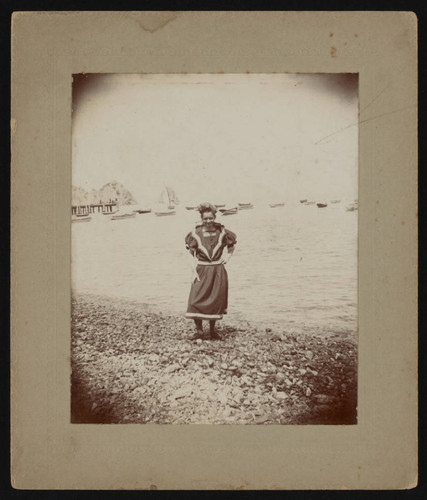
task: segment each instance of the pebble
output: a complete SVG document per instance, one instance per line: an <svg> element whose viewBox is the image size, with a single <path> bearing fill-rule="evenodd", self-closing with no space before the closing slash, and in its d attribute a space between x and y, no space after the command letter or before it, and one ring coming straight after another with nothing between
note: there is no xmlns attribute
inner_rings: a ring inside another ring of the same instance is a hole
<svg viewBox="0 0 427 500"><path fill-rule="evenodd" d="M164 372L167 373L171 373L177 371L179 368L180 370L180 365L176 364L174 364L165 368Z"/></svg>
<svg viewBox="0 0 427 500"><path fill-rule="evenodd" d="M306 391L306 396L309 397L311 396L312 392L309 386Z"/></svg>
<svg viewBox="0 0 427 500"><path fill-rule="evenodd" d="M227 403L228 399L226 395L227 394L221 393L218 396L218 400L223 404Z"/></svg>
<svg viewBox="0 0 427 500"><path fill-rule="evenodd" d="M305 353L305 357L310 360L312 360L314 356L313 352L311 351L306 351Z"/></svg>
<svg viewBox="0 0 427 500"><path fill-rule="evenodd" d="M265 415L263 416L259 416L255 418L255 423L259 425L262 424L263 424L269 420L269 417Z"/></svg>
<svg viewBox="0 0 427 500"><path fill-rule="evenodd" d="M247 376L245 375L241 377L241 382L244 384L249 385L253 385L253 380Z"/></svg>
<svg viewBox="0 0 427 500"><path fill-rule="evenodd" d="M334 402L335 400L335 398L324 394L317 394L319 395L314 395L313 398L317 404L329 404Z"/></svg>
<svg viewBox="0 0 427 500"><path fill-rule="evenodd" d="M288 398L289 396L284 392L279 391L275 393L275 397L280 400L284 400Z"/></svg>
<svg viewBox="0 0 427 500"><path fill-rule="evenodd" d="M178 390L171 396L173 399L177 399L185 397L191 395L192 391L192 389L188 387L186 388L182 388Z"/></svg>

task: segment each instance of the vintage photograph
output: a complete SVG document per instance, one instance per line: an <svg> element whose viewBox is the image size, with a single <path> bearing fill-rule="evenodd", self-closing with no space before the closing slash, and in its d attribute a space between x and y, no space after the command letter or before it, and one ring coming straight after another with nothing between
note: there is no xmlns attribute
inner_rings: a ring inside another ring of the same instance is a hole
<svg viewBox="0 0 427 500"><path fill-rule="evenodd" d="M358 75L354 73L297 74L74 74L72 85L72 134L71 279L72 293L71 350L71 423L310 425L357 425L358 287Z"/></svg>

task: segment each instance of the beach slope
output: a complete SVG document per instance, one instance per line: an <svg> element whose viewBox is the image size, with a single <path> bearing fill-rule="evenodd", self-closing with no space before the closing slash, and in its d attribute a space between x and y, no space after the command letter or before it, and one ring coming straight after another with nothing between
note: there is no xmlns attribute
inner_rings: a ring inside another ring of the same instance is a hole
<svg viewBox="0 0 427 500"><path fill-rule="evenodd" d="M276 329L247 326L238 327L228 325L226 320L217 323L220 340L188 340L194 329L193 323L180 316L155 313L143 305L127 300L90 295L72 294L71 362L72 366L71 422L78 423L238 424L357 424L357 345L354 339L336 334L323 338L310 331L302 335Z"/></svg>

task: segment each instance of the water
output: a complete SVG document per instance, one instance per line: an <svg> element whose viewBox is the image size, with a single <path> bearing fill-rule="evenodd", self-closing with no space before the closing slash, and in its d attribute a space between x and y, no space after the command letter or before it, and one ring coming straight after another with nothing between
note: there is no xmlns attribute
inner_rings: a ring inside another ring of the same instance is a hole
<svg viewBox="0 0 427 500"><path fill-rule="evenodd" d="M249 322L256 325L298 332L353 334L357 328L357 212L346 212L343 203L322 208L292 203L280 208L256 206L253 210L240 211L237 215L225 216L218 215L217 220L237 234L236 251L227 266L230 286L227 323ZM155 310L185 314L189 289L190 269L183 238L194 226L199 214L181 207L175 216L157 217L152 213L139 215L132 219L114 221L101 214L94 214L92 222L72 224L72 288L77 291L131 299L147 304Z"/></svg>

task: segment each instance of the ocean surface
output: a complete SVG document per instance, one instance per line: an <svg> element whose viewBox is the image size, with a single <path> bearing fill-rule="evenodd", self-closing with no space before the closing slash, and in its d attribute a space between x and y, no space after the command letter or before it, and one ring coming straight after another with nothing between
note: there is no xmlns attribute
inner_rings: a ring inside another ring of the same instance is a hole
<svg viewBox="0 0 427 500"><path fill-rule="evenodd" d="M290 203L279 208L257 205L251 210L241 210L237 215L223 216L218 213L217 220L237 234L236 251L226 267L229 277L229 308L225 320L230 324L250 323L264 328L299 333L354 335L357 330L357 212L345 211L345 203L331 204L324 208L296 203ZM153 214L138 214L134 219L114 220L101 214L93 214L90 222L72 224L72 287L74 291L130 299L146 304L155 311L185 314L190 284L190 271L188 255L185 249L184 238L199 219L198 213L179 207L175 216L158 217Z"/></svg>

